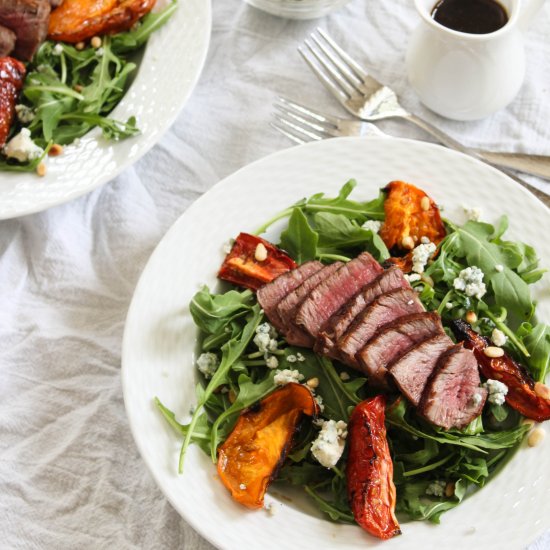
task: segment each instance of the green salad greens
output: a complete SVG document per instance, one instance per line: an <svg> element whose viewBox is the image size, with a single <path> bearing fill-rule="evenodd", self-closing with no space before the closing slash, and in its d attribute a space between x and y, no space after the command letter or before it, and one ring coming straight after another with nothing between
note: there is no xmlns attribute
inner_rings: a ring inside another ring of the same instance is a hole
<svg viewBox="0 0 550 550"><path fill-rule="evenodd" d="M183 437L179 466L181 472L186 449L191 442L197 444L216 461L217 448L230 433L240 413L274 390L278 373L286 369L298 371L300 380L319 379L314 393L322 408L322 419L347 422L354 407L363 400L377 393L360 373L305 349L290 346L268 325L252 291L231 290L214 294L206 286L191 299L190 312L200 332L200 380L196 387L197 404L189 424L179 424L173 413L156 398L156 403L166 419ZM481 334L490 336L496 328L506 336L505 350L525 365L537 381L543 381L548 373L550 352L549 326L534 321L535 306L528 287L543 275L534 250L528 245L503 239L508 222L504 216L496 226L475 220L460 226L446 220L447 235L441 243L439 253L427 263L424 274L409 279L426 308L440 312L445 327L451 321L475 313L473 325ZM388 438L394 465L394 480L397 490L397 511L412 519L439 523L441 514L459 504L468 494L484 486L503 466L520 443L529 429L518 413L507 406L487 403L482 414L462 430L443 430L420 418L406 400L392 396L386 411ZM382 221L384 217L384 192L368 203L349 199L356 182L348 181L336 198L318 194L292 205L261 227L257 233L264 233L275 221L289 220L280 237L280 245L299 263L313 259L325 261L348 260L366 249L382 262L390 255L370 220ZM346 451L333 469L324 467L312 456L311 447L320 432L315 423L305 422L275 483L300 486L332 521L354 522L348 502L345 477ZM456 281L464 269L478 266L484 273L485 294L469 295ZM268 331L270 335L268 345L256 336Z"/></svg>
<svg viewBox="0 0 550 550"><path fill-rule="evenodd" d="M133 54L144 45L152 33L161 27L173 14L178 7L175 0L158 13L149 13L129 31L103 37L101 47L95 49L90 45L81 49L66 43L45 41L27 67L27 74L20 98L18 109L18 120L12 129L10 135L15 135L24 127L29 129L34 143L45 150L52 143L66 145L81 137L95 127L101 128L103 136L107 139L119 140L140 133L134 116L123 122L108 116L120 101L126 91L129 77L136 71L137 65L131 59ZM21 163L12 159L0 159L0 171L34 171L42 157Z"/></svg>

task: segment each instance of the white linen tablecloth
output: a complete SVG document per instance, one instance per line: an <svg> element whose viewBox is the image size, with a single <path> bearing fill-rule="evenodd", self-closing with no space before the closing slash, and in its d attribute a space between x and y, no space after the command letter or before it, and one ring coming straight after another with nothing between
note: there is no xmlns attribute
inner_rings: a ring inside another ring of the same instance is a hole
<svg viewBox="0 0 550 550"><path fill-rule="evenodd" d="M498 150L549 154L550 124L550 9L542 10L527 36L528 76L518 98L508 108L481 122L459 123L443 120L423 108L407 84L403 59L408 35L418 21L410 0L354 0L334 14L317 21L297 22L272 17L237 0L214 0L212 42L204 71L194 94L172 128L149 154L109 184L75 201L32 216L0 223L0 549L75 548L182 548L206 550L212 548L183 521L159 491L134 446L125 414L120 381L121 342L125 318L136 282L152 250L172 223L194 200L222 178L250 162L291 144L267 125L276 93L317 105L320 110L344 114L304 65L295 48L317 24L323 27L372 70L373 75L395 88L407 108L430 120L466 144ZM383 127L396 135L426 138L420 132L403 124L387 123ZM550 184L531 179L540 189L550 189ZM538 542L537 549L550 548L550 540Z"/></svg>

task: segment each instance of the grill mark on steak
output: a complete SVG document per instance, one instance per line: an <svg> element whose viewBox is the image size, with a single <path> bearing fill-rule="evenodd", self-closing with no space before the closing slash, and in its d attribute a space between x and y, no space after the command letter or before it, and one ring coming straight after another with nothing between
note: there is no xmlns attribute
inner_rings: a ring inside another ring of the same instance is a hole
<svg viewBox="0 0 550 550"><path fill-rule="evenodd" d="M15 33L17 38L13 55L19 59L27 61L31 59L40 45L45 39L47 34L50 12L51 8L49 0L0 0L0 25L9 28Z"/></svg>
<svg viewBox="0 0 550 550"><path fill-rule="evenodd" d="M338 312L329 319L319 334L316 341L314 348L317 353L323 354L337 358L339 353L334 348L338 339L343 335L357 316L371 303L379 296L387 292L401 288L411 288L400 269L396 267L391 267L381 273L370 283L364 287L350 300L343 305Z"/></svg>
<svg viewBox="0 0 550 550"><path fill-rule="evenodd" d="M387 366L405 354L417 344L431 337L444 333L439 314L435 312L424 312L407 315L399 318L386 325L375 335L356 353L355 357L361 369L367 374L370 384L385 388L389 387L392 378L388 376Z"/></svg>
<svg viewBox="0 0 550 550"><path fill-rule="evenodd" d="M417 293L409 289L398 289L381 295L362 311L353 322L345 333L337 342L336 346L339 356L344 363L355 368L360 368L355 354L385 325L404 315L423 312L424 308L419 299Z"/></svg>
<svg viewBox="0 0 550 550"><path fill-rule="evenodd" d="M13 31L6 27L0 25L0 57L4 57L9 55L13 50L15 46L16 40L16 35Z"/></svg>
<svg viewBox="0 0 550 550"><path fill-rule="evenodd" d="M453 344L452 340L445 334L435 336L426 340L415 346L404 355L395 361L387 367L399 389L413 405L418 406L420 400L428 379L430 375L433 371L441 354L449 349Z"/></svg>
<svg viewBox="0 0 550 550"><path fill-rule="evenodd" d="M332 315L363 287L374 279L383 270L379 263L368 253L364 252L343 266L314 289L310 293L298 309L296 317L296 324L310 334L314 341L322 328Z"/></svg>
<svg viewBox="0 0 550 550"><path fill-rule="evenodd" d="M277 306L277 314L283 328L281 330L290 344L305 347L312 347L314 342L313 338L305 331L295 323L296 314L300 306L309 295L312 290L314 289L344 265L342 262L336 262L322 268L307 279L298 287L292 292L287 295Z"/></svg>
<svg viewBox="0 0 550 550"><path fill-rule="evenodd" d="M282 332L285 327L278 314L277 307L282 300L290 293L298 287L309 277L323 268L323 263L316 261L311 261L303 264L294 269L282 274L272 281L261 287L257 292L257 298L259 303L269 320L274 325L276 329Z"/></svg>
<svg viewBox="0 0 550 550"><path fill-rule="evenodd" d="M434 370L428 379L418 407L418 412L430 422L445 429L465 427L481 413L487 397L487 389L481 387L477 361L472 351L465 349L461 343L453 346L441 355ZM474 394L480 395L479 402L475 401Z"/></svg>

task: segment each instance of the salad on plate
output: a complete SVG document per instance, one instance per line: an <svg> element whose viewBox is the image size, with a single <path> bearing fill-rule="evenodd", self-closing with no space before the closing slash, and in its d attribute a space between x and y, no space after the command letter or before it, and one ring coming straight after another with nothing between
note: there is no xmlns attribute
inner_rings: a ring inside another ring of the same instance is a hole
<svg viewBox="0 0 550 550"><path fill-rule="evenodd" d="M176 0L155 12L151 11L155 4L154 0L126 0L122 2L78 0L51 1L47 0L9 0L0 4L0 171L46 173L45 157L62 155L64 146L75 142L95 127L99 127L106 139L117 140L136 135L140 132L134 115L125 120L116 120L108 116L125 94L129 82L137 68L139 51L151 35L169 19L177 8Z"/></svg>
<svg viewBox="0 0 550 550"><path fill-rule="evenodd" d="M540 442L545 432L535 424L550 419L550 391L544 383L549 368L550 344L548 325L537 321L529 287L543 276L535 250L528 244L506 240L507 219L504 215L495 226L481 221L479 209L467 209L468 221L461 225L441 217L441 209L425 192L408 183L394 180L369 202L350 199L355 183L349 180L335 198L318 193L286 208L252 234L242 233L231 243L217 277L225 281L217 293L203 286L188 305L198 331L196 404L189 423L180 423L159 397L155 399L161 413L183 439L179 462L181 472L187 447L193 442L213 458L220 479L235 501L249 508L263 508L265 492L273 485L301 487L326 517L335 522L356 523L377 538L388 539L401 533L400 523L407 519L439 522L443 513L461 504L472 493L481 489L502 469L525 438L532 447ZM260 236L270 228L282 226L278 246Z"/></svg>

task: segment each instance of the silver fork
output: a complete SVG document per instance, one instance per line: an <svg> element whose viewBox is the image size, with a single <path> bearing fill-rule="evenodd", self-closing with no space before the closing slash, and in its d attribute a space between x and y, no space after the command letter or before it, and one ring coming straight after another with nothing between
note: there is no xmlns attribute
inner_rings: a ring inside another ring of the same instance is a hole
<svg viewBox="0 0 550 550"><path fill-rule="evenodd" d="M332 137L353 136L373 136L387 138L391 137L372 123L355 120L344 119L324 114L282 97L278 97L274 106L276 110L274 114L276 121L269 123L272 127L295 143L302 144L311 141L318 141ZM510 177L523 186L527 188L546 204L547 196L540 190L513 174L507 173Z"/></svg>
<svg viewBox="0 0 550 550"><path fill-rule="evenodd" d="M299 48L300 54L323 84L345 108L348 112L365 121L374 121L390 118L400 118L412 123L426 131L444 145L497 166L510 168L550 179L550 157L494 153L476 150L466 147L428 122L408 112L401 106L395 93L391 88L382 84L371 76L325 32L318 27L315 33L310 34L313 42L305 40L305 48Z"/></svg>

